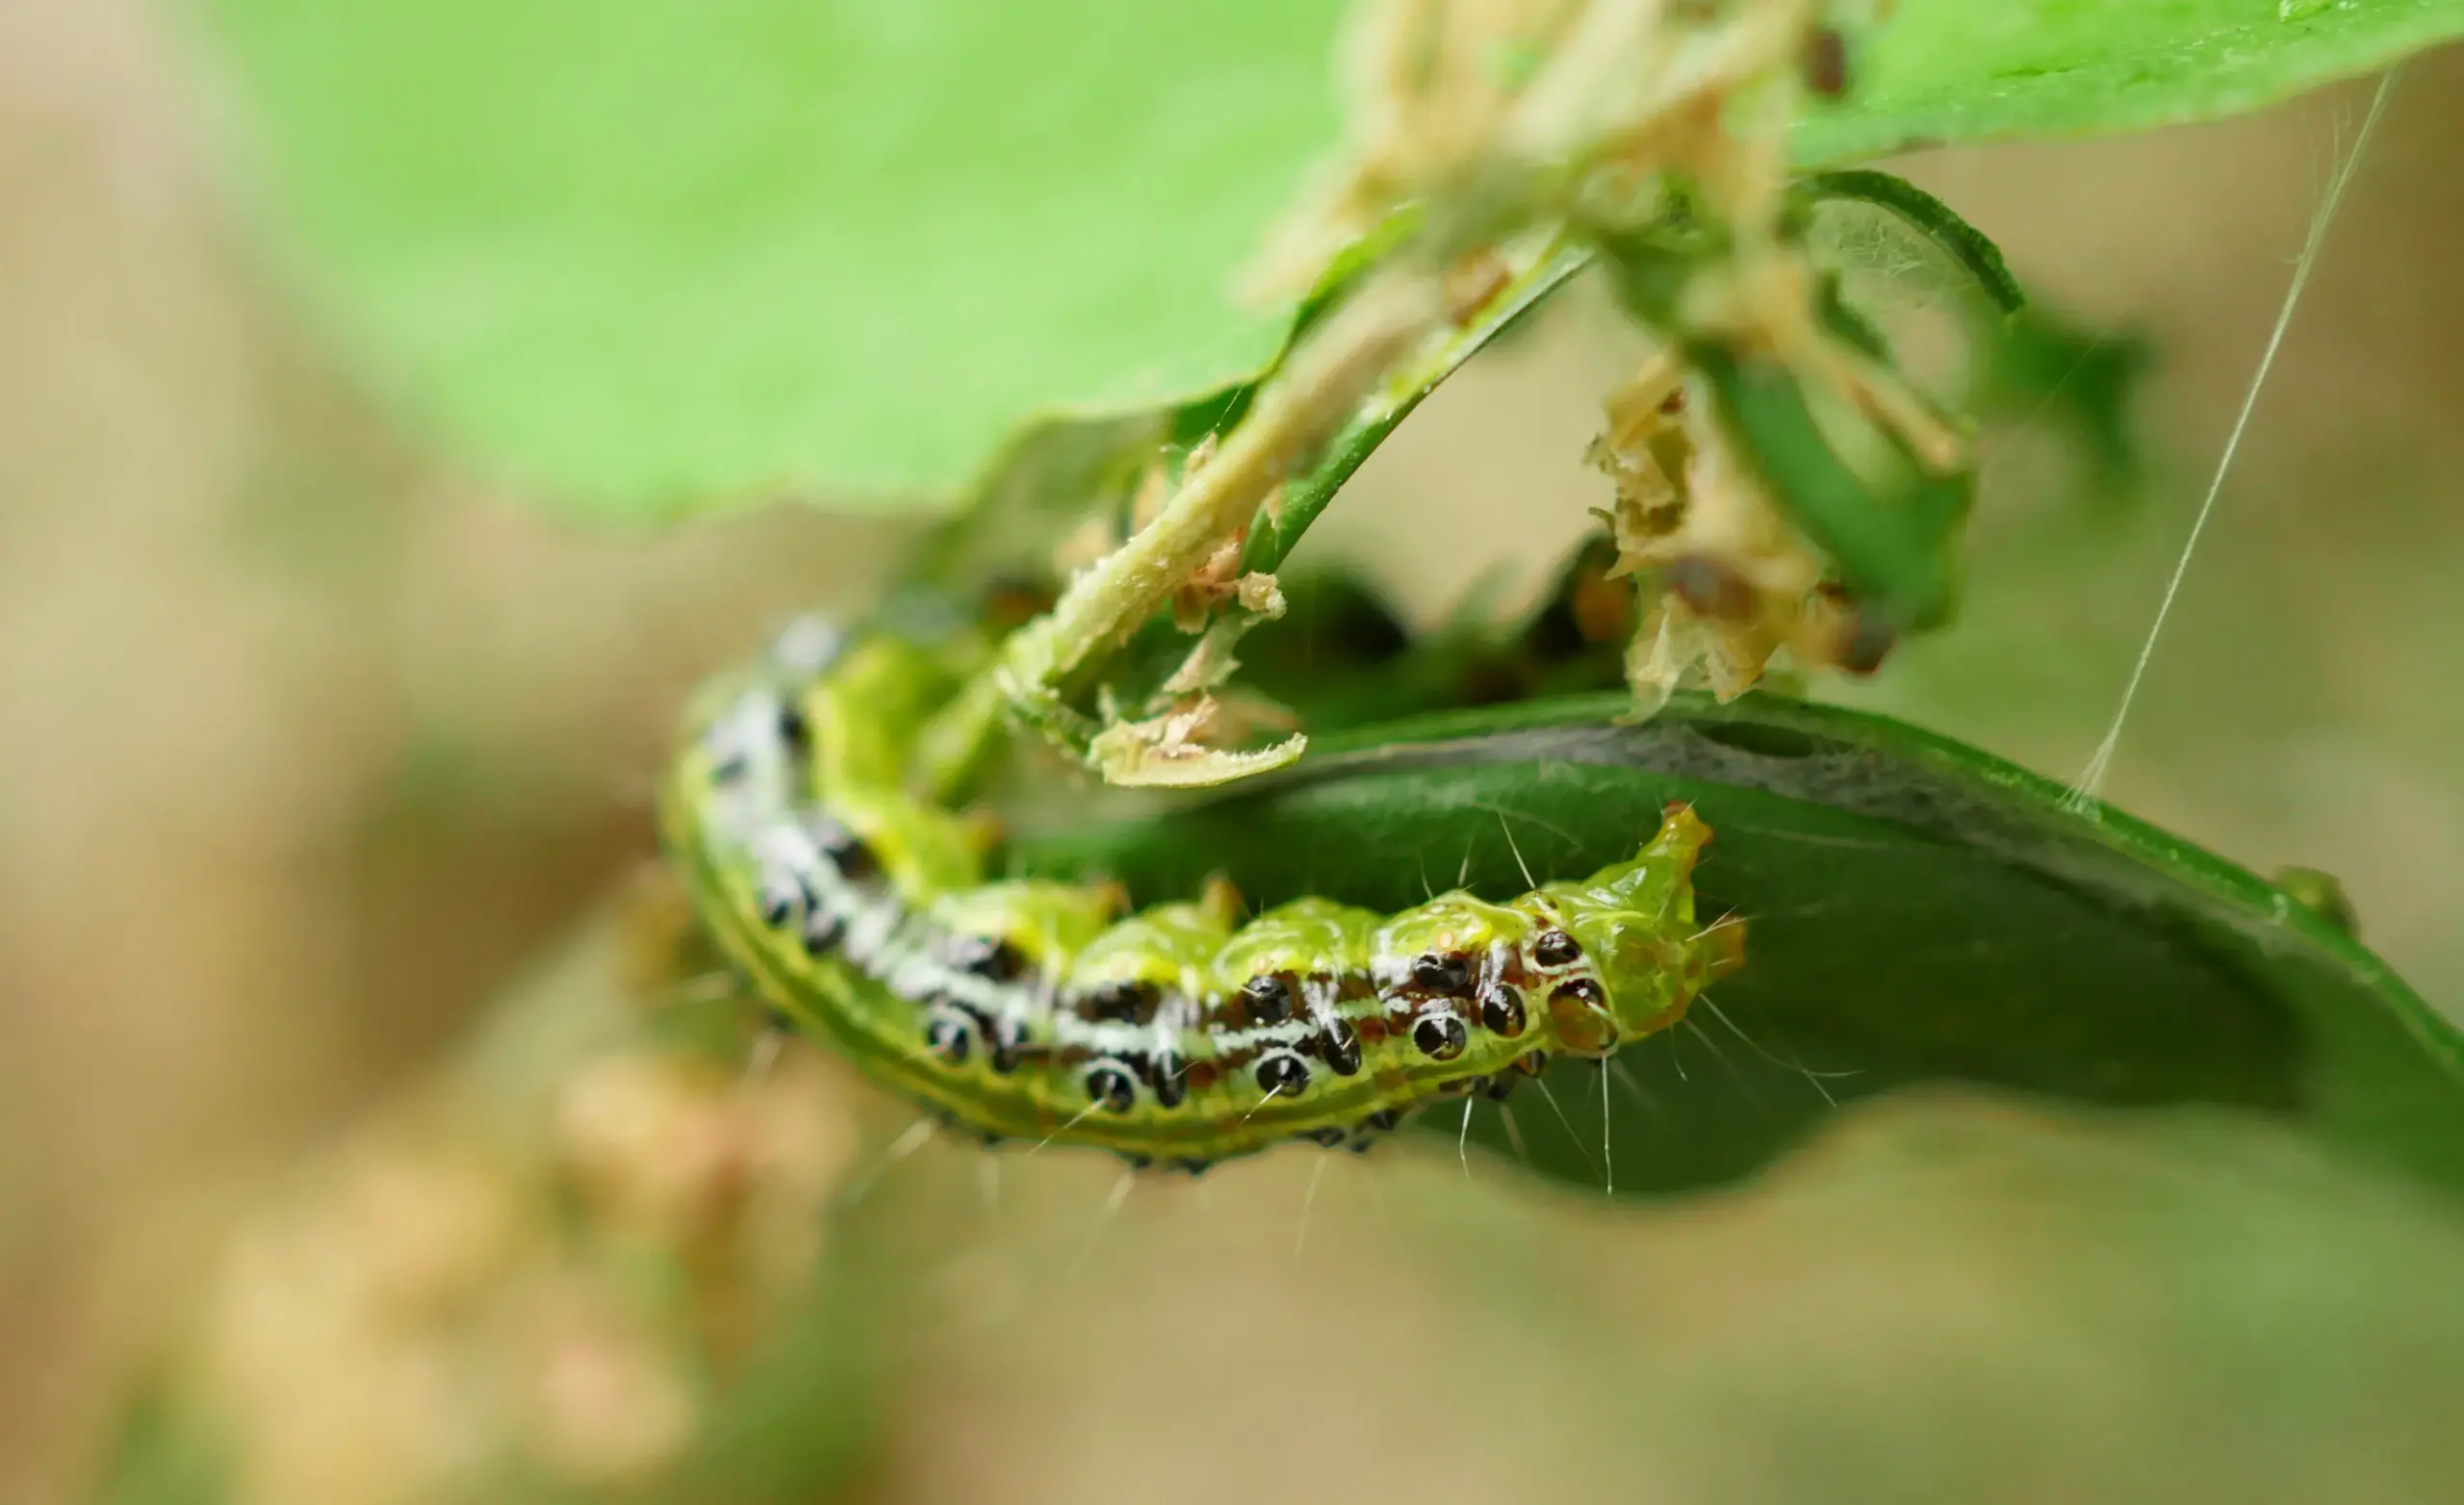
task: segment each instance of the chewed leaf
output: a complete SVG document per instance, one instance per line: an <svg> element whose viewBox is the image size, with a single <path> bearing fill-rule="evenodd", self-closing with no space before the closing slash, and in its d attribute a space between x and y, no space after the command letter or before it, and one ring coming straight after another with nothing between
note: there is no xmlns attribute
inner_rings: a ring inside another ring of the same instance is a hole
<svg viewBox="0 0 2464 1505"><path fill-rule="evenodd" d="M1171 741L1169 727L1145 723L1119 723L1105 728L1091 740L1089 760L1108 784L1133 788L1202 788L1234 782L1290 765L1305 752L1309 740L1296 732L1269 747L1252 751L1231 751Z"/></svg>
<svg viewBox="0 0 2464 1505"><path fill-rule="evenodd" d="M1886 211L1923 235L1964 268L1978 288L2006 314L2015 314L2025 306L2026 297L1994 242L1940 200L1898 176L1872 170L1846 170L1814 173L1800 182L1800 191L1814 204L1840 201L1867 204Z"/></svg>

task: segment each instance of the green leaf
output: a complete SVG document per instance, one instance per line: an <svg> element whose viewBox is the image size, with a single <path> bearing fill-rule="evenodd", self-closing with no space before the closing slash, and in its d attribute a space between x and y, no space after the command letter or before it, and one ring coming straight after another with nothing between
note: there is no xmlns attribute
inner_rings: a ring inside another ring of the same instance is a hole
<svg viewBox="0 0 2464 1505"><path fill-rule="evenodd" d="M1253 373L1279 345L1288 312L1234 310L1232 276L1337 128L1328 59L1339 8L1295 0L1201 8L1100 0L1003 7L920 0L886 7L837 0L632 0L612 7L561 0L213 0L208 10L306 277L369 368L444 443L501 478L598 515L644 517L827 486L834 499L911 506L964 480L1024 417L1062 408L1136 409Z"/></svg>
<svg viewBox="0 0 2464 1505"><path fill-rule="evenodd" d="M1020 847L1019 871L1118 876L1142 903L1188 892L1209 872L1225 872L1254 904L1314 891L1377 906L1405 906L1459 880L1492 895L1628 855L1669 800L1692 801L1717 833L1699 881L1707 912L1749 921L1748 962L1679 1032L1627 1051L1617 1064L1632 1086L1569 1058L1544 1077L1571 1131L1544 1104L1516 1099L1516 1132L1543 1172L1599 1186L1604 1096L1618 1190L1656 1191L1732 1178L1761 1164L1832 1105L1917 1082L1957 1080L2106 1105L2220 1105L2283 1119L2340 1148L2464 1190L2464 1042L2375 957L2297 901L2235 866L2107 807L2075 808L2057 786L1973 750L1883 718L1752 695L1726 707L1682 696L1648 724L1617 725L1623 699L1593 697L1442 715L1324 744L1291 774L1156 820L1081 829ZM1476 1109L1471 1136L1504 1144L1505 1120ZM1462 1120L1449 1108L1423 1120L1452 1135Z"/></svg>
<svg viewBox="0 0 2464 1505"><path fill-rule="evenodd" d="M1889 21L1863 39L1853 60L1853 86L1846 99L1799 124L1795 155L1806 165L1842 164L1932 145L2012 138L2060 138L2138 130L2254 111L2338 79L2381 68L2464 33L2464 0L1900 0Z"/></svg>
<svg viewBox="0 0 2464 1505"><path fill-rule="evenodd" d="M833 0L638 0L598 8L565 0L204 0L249 149L293 261L363 369L440 445L488 475L593 517L657 518L795 493L885 509L925 507L966 481L1020 422L1066 412L1136 412L1253 375L1280 342L1282 311L1237 312L1225 295L1231 274L1337 131L1327 60L1340 8L1287 0L1200 8L1094 0L1000 8L924 0L884 8ZM2113 131L2250 109L2464 32L2464 0L2339 0L2277 20L2280 0L1906 0L1892 24L1861 41L1852 97L1801 128L1801 159L1830 165L1936 140Z"/></svg>

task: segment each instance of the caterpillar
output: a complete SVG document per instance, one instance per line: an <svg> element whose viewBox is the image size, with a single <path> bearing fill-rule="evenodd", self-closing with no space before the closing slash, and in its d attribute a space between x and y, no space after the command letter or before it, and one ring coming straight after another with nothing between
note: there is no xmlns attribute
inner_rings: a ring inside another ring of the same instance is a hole
<svg viewBox="0 0 2464 1505"><path fill-rule="evenodd" d="M1021 1138L1102 1147L1131 1161L1191 1170L1294 1139L1364 1150L1422 1106L1478 1093L1501 1097L1557 1054L1596 1058L1680 1022L1693 996L1742 962L1741 926L1698 927L1690 874L1711 832L1690 807L1676 804L1631 859L1496 903L1457 890L1389 915L1317 896L1297 898L1245 920L1228 883L1130 914L1116 887L1039 880L988 880L983 824L912 793L907 781L927 717L960 683L950 653L889 630L848 638L809 621L785 634L763 661L705 690L659 792L661 842L688 886L697 920L764 1005L841 1050L874 1077L989 1143Z"/></svg>

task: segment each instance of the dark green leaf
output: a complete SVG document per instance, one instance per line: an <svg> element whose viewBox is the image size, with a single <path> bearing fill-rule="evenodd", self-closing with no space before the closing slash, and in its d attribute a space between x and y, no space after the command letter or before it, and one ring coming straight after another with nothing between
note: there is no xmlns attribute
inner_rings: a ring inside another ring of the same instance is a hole
<svg viewBox="0 0 2464 1505"><path fill-rule="evenodd" d="M1114 874L1144 901L1186 892L1210 871L1226 872L1256 904L1317 891L1378 906L1404 906L1458 880L1502 897L1524 887L1523 871L1561 877L1630 853L1668 800L1693 801L1718 834L1699 881L1707 917L1731 911L1750 921L1749 962L1681 1031L1628 1051L1618 1063L1633 1088L1569 1059L1545 1078L1575 1128L1564 1134L1546 1105L1515 1100L1517 1128L1536 1166L1568 1179L1601 1181L1602 1097L1607 1095L1618 1189L1657 1190L1729 1178L1762 1162L1829 1106L1914 1082L1957 1079L2107 1105L2218 1104L2286 1120L2347 1151L2464 1189L2464 1042L2370 953L2287 895L2224 861L2104 807L2072 808L2059 788L1980 752L1885 719L1754 695L1726 707L1683 696L1649 724L1616 725L1622 699L1591 698L1442 716L1326 744L1291 773L1157 821L1082 830L1020 848L1021 871ZM1503 1119L1481 1110L1470 1134L1502 1143ZM1432 1126L1452 1134L1460 1121L1446 1109Z"/></svg>

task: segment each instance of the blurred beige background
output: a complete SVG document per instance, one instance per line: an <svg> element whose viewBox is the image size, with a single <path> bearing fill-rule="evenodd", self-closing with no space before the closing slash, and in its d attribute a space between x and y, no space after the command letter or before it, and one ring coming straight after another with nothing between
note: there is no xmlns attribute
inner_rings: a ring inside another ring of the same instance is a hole
<svg viewBox="0 0 2464 1505"><path fill-rule="evenodd" d="M205 103L157 16L132 0L16 0L0 10L0 1499L45 1499L63 1488L123 1365L172 1309L244 1190L443 1046L458 1023L648 851L641 799L682 689L798 603L860 591L895 546L891 532L786 509L654 536L573 533L471 489L387 426L282 299L217 174ZM2463 643L2464 285L2451 273L2464 222L2464 55L2414 64L2350 195L2121 748L2111 797L2257 868L2310 862L2346 879L2371 939L2441 1008L2464 1007L2464 710L2452 655ZM1861 696L2064 777L2083 766L2109 712L2267 331L2315 200L2366 95L2347 89L2261 118L2119 143L1946 152L1910 168L2002 242L2024 279L2070 311L2152 334L2162 365L2142 412L2158 483L2143 510L2099 517L2015 450L1990 472L1969 620L1949 639L1917 647ZM1574 310L1450 385L1371 469L1317 547L1376 544L1375 569L1427 611L1500 561L1536 568L1604 495L1578 459L1617 350ZM1403 514L1450 525L1375 531Z"/></svg>

